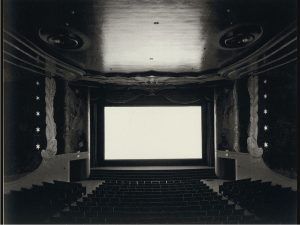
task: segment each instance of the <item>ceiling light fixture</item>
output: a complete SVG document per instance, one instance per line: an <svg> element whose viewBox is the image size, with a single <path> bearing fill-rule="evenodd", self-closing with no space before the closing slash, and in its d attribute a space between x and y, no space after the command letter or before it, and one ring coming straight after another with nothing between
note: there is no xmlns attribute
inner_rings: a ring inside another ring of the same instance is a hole
<svg viewBox="0 0 300 225"><path fill-rule="evenodd" d="M222 34L219 41L220 47L224 49L236 49L243 48L247 47L257 41L261 36L263 32L262 27L258 25L252 24L241 24L243 25L238 25L230 28L226 30Z"/></svg>
<svg viewBox="0 0 300 225"><path fill-rule="evenodd" d="M66 21L65 26L66 27L54 28L41 28L39 31L39 35L42 40L49 45L57 49L64 50L82 50L86 49L89 45L89 42L87 37L78 31L75 30L69 27L71 25L67 22Z"/></svg>

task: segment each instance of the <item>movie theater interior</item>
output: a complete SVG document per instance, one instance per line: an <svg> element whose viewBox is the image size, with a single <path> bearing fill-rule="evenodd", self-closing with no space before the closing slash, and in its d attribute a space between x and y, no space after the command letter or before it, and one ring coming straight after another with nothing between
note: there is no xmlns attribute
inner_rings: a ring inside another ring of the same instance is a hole
<svg viewBox="0 0 300 225"><path fill-rule="evenodd" d="M298 208L297 182L298 112L297 0L42 0L2 0L2 147L3 187L2 223L9 224L297 224Z"/></svg>

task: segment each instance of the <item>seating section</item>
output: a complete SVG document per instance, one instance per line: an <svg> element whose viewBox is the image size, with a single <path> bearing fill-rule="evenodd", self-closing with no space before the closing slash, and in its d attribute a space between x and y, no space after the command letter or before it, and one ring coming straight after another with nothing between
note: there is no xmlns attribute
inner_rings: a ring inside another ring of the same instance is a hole
<svg viewBox="0 0 300 225"><path fill-rule="evenodd" d="M116 180L120 181L125 180L156 181L177 180L189 180L212 179L217 179L213 168L208 169L204 169L172 170L116 170L96 170L98 169L91 170L90 179L99 180Z"/></svg>
<svg viewBox="0 0 300 225"><path fill-rule="evenodd" d="M166 171L161 174L158 172L134 172L140 176L133 177L118 176L122 172L118 171L116 173L112 173L107 176L104 184L100 185L90 194L89 194L66 211L61 212L59 217L52 218L52 223L73 223L116 224L164 224L171 223L175 224L196 223L253 223L254 217L244 215L244 210L236 209L234 204L228 204L227 200L223 200L222 197L212 190L197 177L193 170L190 175L186 170L183 174L170 172L171 176L166 176ZM114 179L116 177L122 179Z"/></svg>
<svg viewBox="0 0 300 225"><path fill-rule="evenodd" d="M54 214L58 212L71 203L75 201L79 198L86 193L86 188L78 183L72 183L60 181L54 181L54 183L43 182L43 185L34 185L29 189L22 188L20 191L12 191L4 196L4 222L12 224L20 223L24 224L29 223L46 223Z"/></svg>
<svg viewBox="0 0 300 225"><path fill-rule="evenodd" d="M279 185L272 185L271 182L263 182L260 180L242 179L244 180L239 180L230 182L226 182L219 186L219 190L222 194L249 211L257 216L261 221L261 223L266 223L270 224L279 223L297 223L297 192L293 191L289 188L284 188Z"/></svg>

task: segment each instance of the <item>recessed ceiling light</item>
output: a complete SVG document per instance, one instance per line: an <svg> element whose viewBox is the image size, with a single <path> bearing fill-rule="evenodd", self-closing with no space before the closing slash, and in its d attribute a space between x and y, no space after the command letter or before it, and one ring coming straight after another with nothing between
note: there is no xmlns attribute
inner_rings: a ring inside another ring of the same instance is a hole
<svg viewBox="0 0 300 225"><path fill-rule="evenodd" d="M41 39L49 45L55 48L63 50L82 50L87 48L89 44L88 38L86 36L79 32L69 27L70 23L66 22L65 27L57 28L44 28L46 29L41 28L39 31L39 35Z"/></svg>
<svg viewBox="0 0 300 225"><path fill-rule="evenodd" d="M228 49L237 49L247 47L257 41L261 36L263 32L261 26L253 24L246 24L242 25L238 25L225 31L221 37L219 43L221 48Z"/></svg>

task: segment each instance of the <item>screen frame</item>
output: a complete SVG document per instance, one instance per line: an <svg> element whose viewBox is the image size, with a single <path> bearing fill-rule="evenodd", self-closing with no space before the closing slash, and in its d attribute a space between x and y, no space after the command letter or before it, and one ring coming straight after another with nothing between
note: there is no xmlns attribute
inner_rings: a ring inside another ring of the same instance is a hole
<svg viewBox="0 0 300 225"><path fill-rule="evenodd" d="M93 147L91 150L91 167L116 166L180 166L207 165L207 136L206 138L207 130L206 124L207 112L207 107L205 103L203 103L183 105L171 103L157 104L111 104L107 103L105 104L97 103L93 104L91 111L92 120L91 127L91 139ZM105 127L104 108L107 107L171 107L173 106L178 107L201 106L202 122L202 159L137 159L115 160L105 160L105 136L104 138Z"/></svg>

